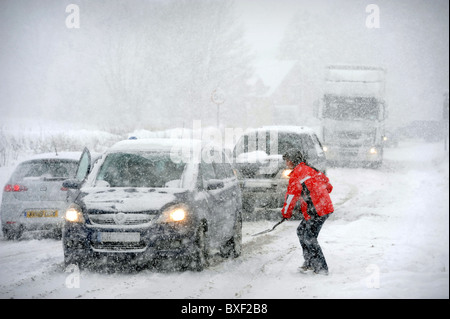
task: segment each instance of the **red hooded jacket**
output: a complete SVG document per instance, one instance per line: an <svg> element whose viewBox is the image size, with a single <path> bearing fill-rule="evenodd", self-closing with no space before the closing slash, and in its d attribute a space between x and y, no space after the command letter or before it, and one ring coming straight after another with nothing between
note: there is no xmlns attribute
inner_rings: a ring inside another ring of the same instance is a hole
<svg viewBox="0 0 450 319"><path fill-rule="evenodd" d="M296 203L300 198L301 210L306 221L309 220L312 215L324 216L333 212L334 208L329 194L333 188L328 179L324 174L308 166L304 163L301 163L296 166L289 176L290 177L284 204L281 213L284 218L291 218Z"/></svg>

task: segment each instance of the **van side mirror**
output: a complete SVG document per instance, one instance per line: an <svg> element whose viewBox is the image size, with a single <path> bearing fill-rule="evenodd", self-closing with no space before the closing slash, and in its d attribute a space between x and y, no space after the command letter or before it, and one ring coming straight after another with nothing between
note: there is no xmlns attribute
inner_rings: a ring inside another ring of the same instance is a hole
<svg viewBox="0 0 450 319"><path fill-rule="evenodd" d="M207 183L207 190L214 190L219 189L224 187L224 182L220 180L209 180Z"/></svg>
<svg viewBox="0 0 450 319"><path fill-rule="evenodd" d="M65 180L62 185L63 185L63 187L70 189L79 189L81 185L81 182L75 179L68 179L70 180Z"/></svg>

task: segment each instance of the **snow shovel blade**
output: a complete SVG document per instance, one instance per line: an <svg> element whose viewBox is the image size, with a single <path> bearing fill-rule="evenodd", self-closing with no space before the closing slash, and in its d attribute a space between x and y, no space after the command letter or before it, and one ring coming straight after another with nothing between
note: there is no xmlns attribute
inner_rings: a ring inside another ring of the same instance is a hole
<svg viewBox="0 0 450 319"><path fill-rule="evenodd" d="M266 230L252 235L253 236L255 236L267 233L273 231L275 228L286 220L286 218L283 218L282 220L277 223L271 228Z"/></svg>

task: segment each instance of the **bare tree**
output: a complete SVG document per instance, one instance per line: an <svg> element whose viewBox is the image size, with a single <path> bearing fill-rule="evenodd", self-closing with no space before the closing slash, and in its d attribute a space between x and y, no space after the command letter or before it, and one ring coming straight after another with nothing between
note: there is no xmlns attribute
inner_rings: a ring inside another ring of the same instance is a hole
<svg viewBox="0 0 450 319"><path fill-rule="evenodd" d="M117 23L108 32L102 31L104 47L100 62L102 74L112 99L110 110L115 118L119 113L121 122L139 124L146 127L192 125L192 120L199 119L210 124L215 123L215 106L211 101L211 95L215 88L220 87L228 94L226 113L233 112L233 107L239 110L247 93L246 81L251 75L249 54L243 43L242 31L234 17L233 3L228 1L191 0L186 1L152 2L118 2L113 6L108 4L110 19ZM238 119L229 117L229 122Z"/></svg>

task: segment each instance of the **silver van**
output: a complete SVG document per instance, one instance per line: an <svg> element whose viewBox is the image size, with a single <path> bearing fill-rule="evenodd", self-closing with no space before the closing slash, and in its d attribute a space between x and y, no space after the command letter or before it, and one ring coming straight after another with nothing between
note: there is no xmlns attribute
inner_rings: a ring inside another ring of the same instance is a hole
<svg viewBox="0 0 450 319"><path fill-rule="evenodd" d="M288 149L299 148L307 158L309 165L326 174L326 158L321 143L313 129L301 126L269 126L260 128L247 130L239 139L233 149L234 167L237 171L241 186L243 199L243 220L266 219L276 219L281 216L280 211L284 202L284 198L288 184L290 171L286 169L282 156Z"/></svg>

